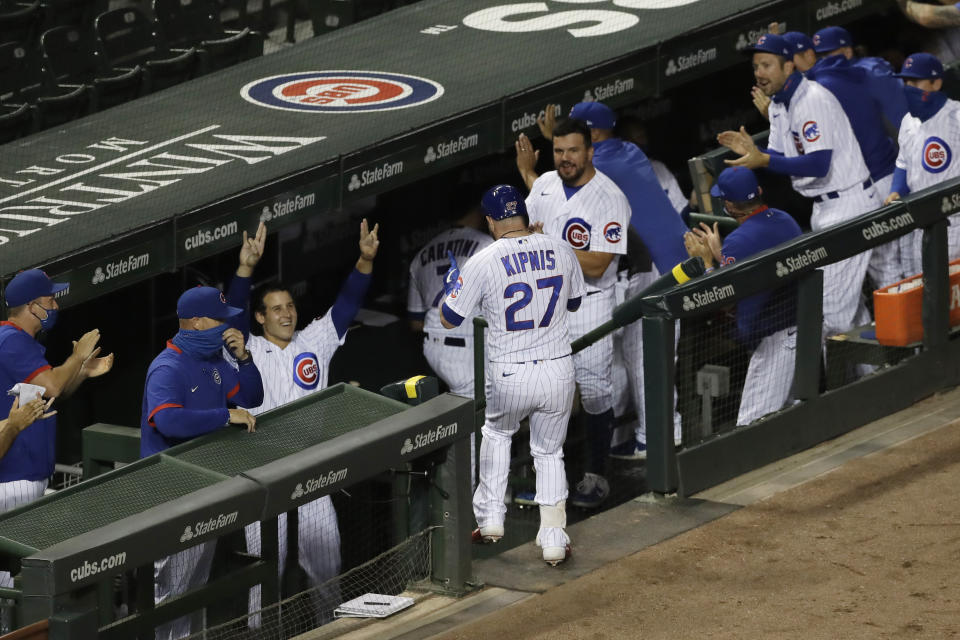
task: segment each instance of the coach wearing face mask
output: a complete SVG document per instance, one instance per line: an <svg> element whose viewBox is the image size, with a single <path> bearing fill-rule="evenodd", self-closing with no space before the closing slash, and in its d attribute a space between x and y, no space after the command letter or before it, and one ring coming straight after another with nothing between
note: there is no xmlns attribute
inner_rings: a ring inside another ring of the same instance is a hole
<svg viewBox="0 0 960 640"><path fill-rule="evenodd" d="M245 346L242 333L228 323L244 310L230 305L217 288L198 286L181 294L177 306L180 330L153 361L147 372L141 416L141 457L145 457L231 424L244 425L249 433L255 431L255 418L245 409L259 406L263 399L262 381L258 370ZM194 546L155 562L155 583L154 598L156 605L207 581L214 552L215 540ZM184 617L158 627L155 634L158 639L182 638L190 634L190 618ZM226 360L222 351L225 346L232 357Z"/></svg>
<svg viewBox="0 0 960 640"><path fill-rule="evenodd" d="M3 293L9 319L0 323L0 420L7 418L14 401L7 393L18 383L27 383L44 387L43 397L61 399L70 396L86 378L101 376L112 368L113 354L98 358L100 333L97 329L91 330L74 343L73 352L60 366L52 366L46 359L44 346L37 341L37 336L52 329L56 321L59 307L55 297L70 286L66 283L55 283L40 269L19 272L7 285ZM40 498L47 486L48 479L54 472L56 445L56 418L52 416L38 420L17 435L7 453L0 461L0 512L7 511L19 505ZM6 572L0 575L0 585L6 586ZM34 398L21 397L21 406Z"/></svg>
<svg viewBox="0 0 960 640"><path fill-rule="evenodd" d="M217 288L198 286L181 294L177 306L180 330L153 361L148 370L145 386L141 422L141 456L145 457L230 424L245 425L250 432L255 431L255 419L247 410L239 407L253 408L262 404L263 394L261 376L245 346L242 332L227 323L243 312L241 308L230 306ZM228 349L233 358L231 362L224 358L223 347Z"/></svg>

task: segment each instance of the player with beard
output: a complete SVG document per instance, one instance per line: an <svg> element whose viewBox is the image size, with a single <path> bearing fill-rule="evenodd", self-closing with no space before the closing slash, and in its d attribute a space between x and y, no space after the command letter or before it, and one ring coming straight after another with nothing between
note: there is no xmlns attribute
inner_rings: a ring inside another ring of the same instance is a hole
<svg viewBox="0 0 960 640"><path fill-rule="evenodd" d="M587 293L580 311L570 318L570 337L576 339L610 319L614 306L619 256L627 254L627 233L631 212L627 199L613 181L594 167L590 127L585 122L571 118L560 121L554 129L552 143L556 170L544 173L533 182L526 204L531 224L542 225L544 233L562 239L572 247L585 277ZM607 336L574 356L575 373L587 424L588 454L584 475L571 498L571 504L585 508L597 508L609 496L609 485L605 477L612 427L614 422L612 384L613 339ZM518 166L522 174L533 171L536 157L523 135L518 142Z"/></svg>

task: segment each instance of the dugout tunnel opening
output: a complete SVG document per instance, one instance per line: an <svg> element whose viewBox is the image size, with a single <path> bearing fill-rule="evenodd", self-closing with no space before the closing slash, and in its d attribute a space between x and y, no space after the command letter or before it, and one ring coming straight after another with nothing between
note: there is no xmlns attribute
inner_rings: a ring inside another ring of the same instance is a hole
<svg viewBox="0 0 960 640"><path fill-rule="evenodd" d="M304 599L279 606L277 515L287 514L288 562L296 562L298 508L320 497L352 487L393 469L406 470L409 464L430 456L436 460L430 479L431 520L415 545L390 556L377 557L367 572L394 570L392 591L407 585L397 566L420 554L419 565L409 571L447 593L463 593L470 581L470 478L456 469L468 468L473 418L471 401L447 393L414 408L347 385L338 385L262 416L256 435L226 429L114 470L0 517L0 545L6 567L20 566L20 623L50 618L50 638L153 638L155 624L228 599L246 604L248 587L261 582L264 615L233 626L272 626L303 632L322 621L341 600L315 605L329 608L325 614ZM206 586L153 606L154 561L213 540L244 534L245 525L263 522L262 555L236 554L233 571L220 577L212 577ZM103 593L113 596L113 580L131 570L139 587L119 618L113 606L103 610ZM390 581L366 574L365 580L339 580L336 599L360 588L370 592ZM408 533L395 522L394 537Z"/></svg>

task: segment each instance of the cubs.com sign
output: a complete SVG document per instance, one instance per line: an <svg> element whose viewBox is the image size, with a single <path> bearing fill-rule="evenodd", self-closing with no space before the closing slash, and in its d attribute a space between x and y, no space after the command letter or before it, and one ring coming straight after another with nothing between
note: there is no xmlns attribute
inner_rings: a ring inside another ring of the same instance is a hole
<svg viewBox="0 0 960 640"><path fill-rule="evenodd" d="M440 84L428 79L410 75L372 71L313 71L273 76L253 81L242 88L241 95L247 101L260 106L289 111L326 113L367 112L394 110L420 105L435 100L444 94L444 88Z"/></svg>

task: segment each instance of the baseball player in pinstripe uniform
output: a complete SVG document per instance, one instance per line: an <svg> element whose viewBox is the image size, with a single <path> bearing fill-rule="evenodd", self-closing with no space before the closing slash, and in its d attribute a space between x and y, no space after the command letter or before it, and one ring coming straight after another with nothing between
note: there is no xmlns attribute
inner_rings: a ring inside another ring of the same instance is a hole
<svg viewBox="0 0 960 640"><path fill-rule="evenodd" d="M581 311L571 319L570 330L574 340L611 318L614 306L619 256L627 253L627 229L632 211L626 197L611 179L594 168L590 128L582 121L573 118L560 121L553 130L554 171L547 172L533 180L526 205L532 223L542 225L544 233L566 241L574 250L587 282L587 293ZM588 448L585 474L571 499L573 505L585 508L597 508L609 496L609 486L605 474L613 423L613 380L612 376L613 340L609 335L573 356L587 426ZM517 143L518 167L525 178L532 172L536 157L527 138L522 135ZM654 189L665 200L662 190ZM682 235L679 240L682 250Z"/></svg>
<svg viewBox="0 0 960 640"><path fill-rule="evenodd" d="M742 156L726 163L753 169L762 168L791 176L794 190L814 200L811 227L816 231L849 220L879 207L880 203L848 119L836 98L822 86L805 78L795 70L789 43L780 35L766 34L752 47L754 73L759 89L771 98L769 147L765 150L759 149L745 130L721 132L718 136L718 142ZM824 266L823 314L825 335L841 333L867 321L868 314L860 297L872 251L866 251L850 258Z"/></svg>
<svg viewBox="0 0 960 640"><path fill-rule="evenodd" d="M411 262L407 309L412 330L425 332L423 350L428 363L453 393L471 398L474 392L473 333L472 318L468 318L454 331L445 331L440 324L438 306L443 296L444 277L449 266L448 251L452 251L461 267L478 251L494 241L480 224L485 224L477 203L473 201L469 211L458 218L455 225L437 235L415 255Z"/></svg>
<svg viewBox="0 0 960 640"><path fill-rule="evenodd" d="M262 330L262 335L248 335L248 347L263 374L264 402L251 412L258 415L327 387L330 360L338 347L343 343L348 327L362 304L372 278L373 262L379 246L377 224L371 231L365 218L360 224L359 257L353 270L344 282L337 298L326 314L313 320L303 330L297 330L297 311L295 302L286 287L279 283L269 283L258 289L253 300L254 317ZM325 496L298 507L299 541L299 560L313 587L338 576L340 569L340 538L336 514L330 496ZM241 262L230 290L245 291L248 298L253 270L262 255L266 231L262 223L255 238L244 241L253 244L241 253ZM261 552L260 529L255 523L245 528L248 551L256 556ZM279 517L280 565L282 571L286 556L286 515ZM339 599L339 588L334 584L329 592L316 594L324 601L322 605L336 604ZM249 609L251 613L260 610L260 589L258 585L250 590ZM250 616L250 626L259 625L259 616ZM245 335L249 334L249 320L241 327Z"/></svg>
<svg viewBox="0 0 960 640"><path fill-rule="evenodd" d="M737 302L736 316L737 340L752 350L737 417L737 425L745 425L785 406L788 402L794 375L796 348L796 285L792 284L773 291L762 292ZM703 223L685 236L687 250L691 256L700 256L708 268L728 266L801 235L801 228L788 213L766 206L762 199L762 192L752 171L741 166L724 169L711 190L712 195L724 200L724 209L740 225L721 242L716 222L712 228Z"/></svg>
<svg viewBox="0 0 960 640"><path fill-rule="evenodd" d="M905 116L900 126L899 137L900 149L891 192L886 199L888 203L908 194L960 176L960 162L954 162L953 154L960 151L960 102L948 98L940 91L943 84L943 66L937 58L927 53L915 53L907 58L899 75L904 78L906 85L904 89L909 108L909 115ZM901 249L907 268L907 276L922 272L921 247L922 231L917 230L901 238ZM949 216L948 237L948 255L950 260L960 258L960 213Z"/></svg>
<svg viewBox="0 0 960 640"><path fill-rule="evenodd" d="M489 326L490 383L480 454L480 478L473 502L478 528L474 532L475 542L495 542L503 536L506 507L504 501L510 463L511 440L524 416L530 418L530 448L536 473L536 501L540 506L541 523L537 538L544 561L554 566L570 557L570 540L565 531L567 486L562 449L571 412L575 382L567 320L569 311L576 311L586 292L581 267L567 244L543 234L529 232L525 203L516 188L501 184L484 194L482 206L495 242L479 252L460 271L453 256L445 281L446 296L440 308L442 326L454 330L479 307Z"/></svg>
<svg viewBox="0 0 960 640"><path fill-rule="evenodd" d="M812 39L800 32L789 32L782 35L792 47L794 65L807 79L816 81L835 96L848 118L880 200L890 191L897 151L896 145L887 133L886 120L896 129L906 112L900 81L894 78L873 76L868 70L856 64L845 55L833 51L826 35L821 41L821 46L817 47ZM868 272L877 287L899 281L904 277L898 240L873 248ZM763 116L769 119L767 111L771 100L756 86L753 90L754 101ZM890 92L888 81L892 81L895 92L903 106L902 111L888 99ZM846 30L830 27L817 34L830 34L832 29ZM822 56L818 61L814 52L815 48Z"/></svg>

